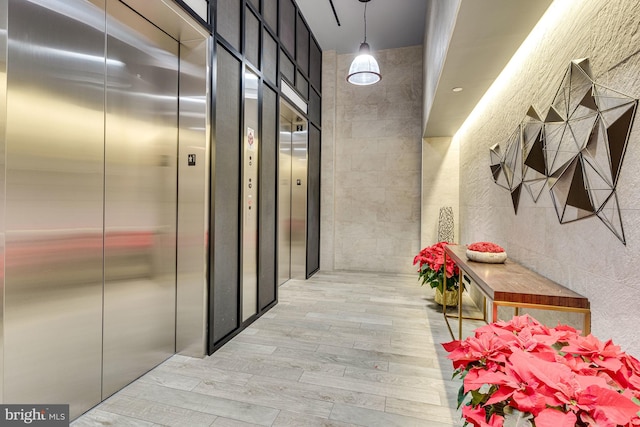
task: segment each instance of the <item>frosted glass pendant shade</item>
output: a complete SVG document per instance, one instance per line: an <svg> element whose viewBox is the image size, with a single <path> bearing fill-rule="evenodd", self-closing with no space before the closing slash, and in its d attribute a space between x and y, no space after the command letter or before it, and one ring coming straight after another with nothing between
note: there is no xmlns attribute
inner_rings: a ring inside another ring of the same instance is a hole
<svg viewBox="0 0 640 427"><path fill-rule="evenodd" d="M380 68L375 58L370 53L369 45L366 42L361 44L359 51L359 55L355 58L351 64L347 78L347 81L355 85L369 85L374 84L381 80Z"/></svg>

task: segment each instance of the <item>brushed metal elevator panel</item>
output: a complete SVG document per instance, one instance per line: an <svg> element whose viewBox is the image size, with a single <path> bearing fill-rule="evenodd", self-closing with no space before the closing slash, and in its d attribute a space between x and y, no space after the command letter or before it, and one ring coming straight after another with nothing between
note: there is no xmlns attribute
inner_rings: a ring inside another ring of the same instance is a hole
<svg viewBox="0 0 640 427"><path fill-rule="evenodd" d="M278 201L279 205L278 222L279 226L278 245L278 283L281 284L292 278L301 279L306 279L306 245L307 201L307 167L308 123L297 110L281 100L280 113L280 146L278 171L279 187Z"/></svg>
<svg viewBox="0 0 640 427"><path fill-rule="evenodd" d="M208 204L210 157L208 118L209 113L207 67L211 37L182 43L180 49L179 151L178 178L178 208L176 322L176 351L181 354L196 357L202 357L206 354L207 292L207 266Z"/></svg>
<svg viewBox="0 0 640 427"><path fill-rule="evenodd" d="M291 171L292 127L291 120L281 114L280 119L278 173L278 285L281 285L291 278ZM285 107L281 103L281 112L283 112Z"/></svg>
<svg viewBox="0 0 640 427"><path fill-rule="evenodd" d="M291 277L297 279L306 279L306 253L307 247L306 243L307 219L307 188L308 184L307 173L307 153L308 125L306 120L298 116L292 124L292 148L291 171L292 175L291 182Z"/></svg>
<svg viewBox="0 0 640 427"><path fill-rule="evenodd" d="M178 109L178 79L179 49L176 41L116 0L108 0L107 5L107 59L105 137L105 281L104 285L103 398L115 392L173 354L175 350L177 165Z"/></svg>
<svg viewBox="0 0 640 427"><path fill-rule="evenodd" d="M7 77L6 73L7 43L8 13L8 0L0 0L0 224L5 224L6 189L5 182L6 166L5 162L6 144L6 93ZM4 268L0 273L0 402L4 401L3 391L4 377L4 304L5 282ZM0 259L4 265L5 253L5 230L4 226L0 226Z"/></svg>
<svg viewBox="0 0 640 427"><path fill-rule="evenodd" d="M7 61L6 154L6 188L5 221L6 233L4 323L4 403L69 403L73 417L97 404L101 397L102 311L103 180L104 92L104 9L99 2L72 0L59 4L49 1L7 0L0 2L4 22L9 17Z"/></svg>
<svg viewBox="0 0 640 427"><path fill-rule="evenodd" d="M243 219L242 228L242 321L246 320L257 313L258 257L258 213L259 209L258 190L259 185L258 178L258 156L259 152L258 117L258 77L253 73L247 70L245 74L244 103L244 125L242 183L242 215Z"/></svg>

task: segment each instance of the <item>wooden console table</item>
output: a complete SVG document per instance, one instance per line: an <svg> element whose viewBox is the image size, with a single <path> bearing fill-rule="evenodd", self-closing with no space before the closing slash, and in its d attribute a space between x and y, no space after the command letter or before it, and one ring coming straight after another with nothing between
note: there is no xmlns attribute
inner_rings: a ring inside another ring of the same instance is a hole
<svg viewBox="0 0 640 427"><path fill-rule="evenodd" d="M492 264L475 262L467 259L466 254L466 246L460 245L446 245L445 250L445 265L447 257L451 258L460 270L458 301L458 316L447 315L445 304L443 307L444 317L453 339L455 338L448 320L449 317L458 319L458 339L462 339L462 319L463 273L470 277L485 298L484 319L477 319L486 321L486 299L492 300L492 322L498 320L498 306L513 307L517 316L520 308L530 308L582 313L584 317L583 335L588 335L590 331L591 315L589 302L587 298L532 271L508 259L504 264ZM446 275L443 289L446 293ZM442 298L446 301L446 295Z"/></svg>

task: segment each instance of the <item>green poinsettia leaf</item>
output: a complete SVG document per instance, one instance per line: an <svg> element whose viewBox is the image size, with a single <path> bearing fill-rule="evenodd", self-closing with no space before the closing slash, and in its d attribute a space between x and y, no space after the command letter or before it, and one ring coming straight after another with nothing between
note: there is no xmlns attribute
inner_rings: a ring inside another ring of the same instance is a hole
<svg viewBox="0 0 640 427"><path fill-rule="evenodd" d="M459 389L457 399L457 409L461 409L460 408L465 400L466 396L467 398L467 393L464 392L464 386L461 386Z"/></svg>
<svg viewBox="0 0 640 427"><path fill-rule="evenodd" d="M477 390L471 390L470 392L472 396L471 404L475 407L487 400L488 396L487 394L482 393Z"/></svg>
<svg viewBox="0 0 640 427"><path fill-rule="evenodd" d="M451 379L456 379L454 378L458 377L462 380L464 380L464 378L466 375L467 371L465 370L456 369L453 373Z"/></svg>

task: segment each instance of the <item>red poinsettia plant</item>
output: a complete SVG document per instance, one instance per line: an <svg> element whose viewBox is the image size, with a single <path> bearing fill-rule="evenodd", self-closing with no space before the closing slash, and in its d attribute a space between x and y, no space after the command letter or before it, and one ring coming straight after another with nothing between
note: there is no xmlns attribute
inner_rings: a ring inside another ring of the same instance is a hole
<svg viewBox="0 0 640 427"><path fill-rule="evenodd" d="M457 266L450 257L447 258L446 265L444 260L445 256L444 248L449 242L439 242L431 246L426 247L419 252L414 258L413 265L419 264L418 272L421 285L427 283L433 288L437 288L442 294L443 290L444 275L446 274L447 280L447 290L458 289L458 278L459 270Z"/></svg>
<svg viewBox="0 0 640 427"><path fill-rule="evenodd" d="M547 427L595 427L640 426L640 362L624 352L610 340L603 342L591 335L585 337L570 326L546 327L527 315L514 317L510 322L497 322L477 329L474 335L462 341L453 341L443 345L456 370L454 375L464 378L457 401L467 424L479 427L524 426Z"/></svg>

